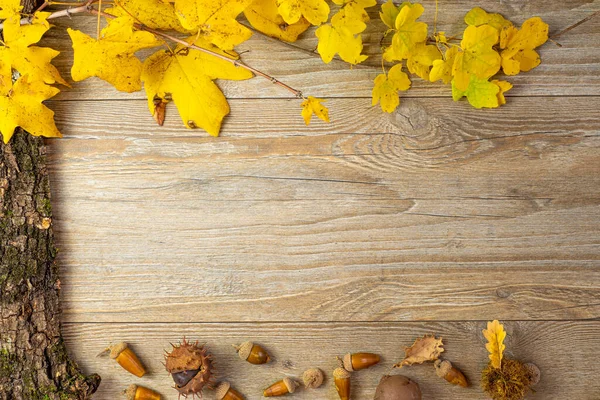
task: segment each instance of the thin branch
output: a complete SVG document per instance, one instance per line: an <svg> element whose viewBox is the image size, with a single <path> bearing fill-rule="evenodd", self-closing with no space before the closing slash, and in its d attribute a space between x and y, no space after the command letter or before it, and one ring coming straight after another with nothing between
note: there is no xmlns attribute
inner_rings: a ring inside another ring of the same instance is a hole
<svg viewBox="0 0 600 400"><path fill-rule="evenodd" d="M576 23L551 36L550 39L555 39L575 28L591 19L600 14L600 10L589 15L583 19Z"/></svg>

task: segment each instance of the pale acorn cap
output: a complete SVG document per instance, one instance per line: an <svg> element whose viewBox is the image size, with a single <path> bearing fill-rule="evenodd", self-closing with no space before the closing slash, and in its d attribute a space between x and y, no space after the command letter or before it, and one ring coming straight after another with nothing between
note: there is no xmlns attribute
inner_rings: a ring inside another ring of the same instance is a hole
<svg viewBox="0 0 600 400"><path fill-rule="evenodd" d="M230 389L231 385L229 382L223 381L218 385L216 389L215 394L217 400L222 400Z"/></svg>
<svg viewBox="0 0 600 400"><path fill-rule="evenodd" d="M303 374L303 382L306 388L317 388L321 386L324 380L324 375L322 371L318 368L313 368L306 370Z"/></svg>
<svg viewBox="0 0 600 400"><path fill-rule="evenodd" d="M289 393L294 393L299 384L290 378L288 377L287 377L283 379L283 381L287 388Z"/></svg>
<svg viewBox="0 0 600 400"><path fill-rule="evenodd" d="M115 359L119 356L119 354L125 350L128 346L126 342L122 342L115 345L109 346L110 354L110 358Z"/></svg>
<svg viewBox="0 0 600 400"><path fill-rule="evenodd" d="M350 372L352 372L354 371L352 367L352 357L351 353L347 353L343 358L343 363L344 369L345 369Z"/></svg>
<svg viewBox="0 0 600 400"><path fill-rule="evenodd" d="M341 367L334 369L333 374L334 378L339 379L346 379L350 378L351 374L349 371L344 368Z"/></svg>
<svg viewBox="0 0 600 400"><path fill-rule="evenodd" d="M135 398L135 396L138 386L134 384L131 384L124 393L127 398L127 400L134 400Z"/></svg>
<svg viewBox="0 0 600 400"><path fill-rule="evenodd" d="M446 360L439 360L439 359L434 362L434 366L436 370L436 374L440 377L444 378L447 374L452 368L452 365L450 361Z"/></svg>
<svg viewBox="0 0 600 400"><path fill-rule="evenodd" d="M246 341L238 346L234 346L238 352L239 357L243 360L247 360L249 356L254 345L251 341Z"/></svg>

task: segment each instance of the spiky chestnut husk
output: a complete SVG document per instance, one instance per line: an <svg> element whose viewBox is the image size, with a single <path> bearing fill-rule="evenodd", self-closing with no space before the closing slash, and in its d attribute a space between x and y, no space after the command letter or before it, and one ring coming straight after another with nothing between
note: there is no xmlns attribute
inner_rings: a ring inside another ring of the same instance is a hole
<svg viewBox="0 0 600 400"><path fill-rule="evenodd" d="M531 372L524 364L517 360L503 358L500 368L494 368L490 363L482 372L481 386L486 393L494 400L521 400L524 398L531 386L533 377Z"/></svg>
<svg viewBox="0 0 600 400"><path fill-rule="evenodd" d="M197 395L201 396L201 392L205 386L212 389L215 384L212 363L212 357L204 346L197 343L192 344L184 339L180 345L173 345L173 350L165 355L165 365L166 369L172 376L175 383L175 387L181 395L186 397L191 394L192 396Z"/></svg>

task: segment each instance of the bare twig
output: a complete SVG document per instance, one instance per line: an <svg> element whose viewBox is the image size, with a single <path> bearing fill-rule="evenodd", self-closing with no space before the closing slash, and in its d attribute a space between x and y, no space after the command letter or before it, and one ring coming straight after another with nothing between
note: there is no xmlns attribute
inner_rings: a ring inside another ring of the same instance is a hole
<svg viewBox="0 0 600 400"><path fill-rule="evenodd" d="M595 16L600 15L600 10L589 15L583 19L572 25L555 34L550 37L551 39L555 39L575 28L584 23L590 20L595 17Z"/></svg>

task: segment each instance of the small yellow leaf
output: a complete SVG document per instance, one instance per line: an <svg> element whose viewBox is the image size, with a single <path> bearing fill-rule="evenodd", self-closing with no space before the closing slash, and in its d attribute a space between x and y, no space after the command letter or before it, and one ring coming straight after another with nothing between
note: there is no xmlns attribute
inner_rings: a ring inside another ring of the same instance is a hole
<svg viewBox="0 0 600 400"><path fill-rule="evenodd" d="M310 96L307 97L301 104L302 109L302 113L301 113L306 125L309 125L313 114L322 120L326 122L330 122L329 117L329 112L327 108L321 103L326 100L317 98Z"/></svg>
<svg viewBox="0 0 600 400"><path fill-rule="evenodd" d="M492 80L491 82L495 84L499 87L499 91L497 95L499 105L503 105L506 104L506 100L504 94L506 92L512 88L513 86L510 82L499 80Z"/></svg>
<svg viewBox="0 0 600 400"><path fill-rule="evenodd" d="M479 7L475 7L466 14L464 19L466 24L473 26L490 25L498 31L502 30L504 28L512 25L512 23L504 18L502 15L495 13L488 13L484 10Z"/></svg>
<svg viewBox="0 0 600 400"><path fill-rule="evenodd" d="M74 55L74 64L71 71L72 77L77 82L95 76L110 83L120 91L133 92L141 89L140 75L142 68L141 62L133 54L140 49L155 47L161 44L150 32L135 31L133 27L133 20L128 17L119 17L109 21L108 25L103 29L99 40L94 39L80 31L67 28L73 43Z"/></svg>
<svg viewBox="0 0 600 400"><path fill-rule="evenodd" d="M500 86L490 82L486 79L481 79L471 74L469 84L466 90L460 90L456 84L456 77L452 82L452 93L454 101L457 101L465 96L471 105L476 108L495 108L499 106L499 98L498 94L500 90Z"/></svg>
<svg viewBox="0 0 600 400"><path fill-rule="evenodd" d="M187 30L195 32L199 31L205 39L223 50L231 50L237 45L249 39L252 34L250 30L238 22L236 18L245 8L251 4L253 0L175 0L175 9L182 26Z"/></svg>
<svg viewBox="0 0 600 400"><path fill-rule="evenodd" d="M541 61L539 55L534 49L545 43L548 38L548 31L549 27L540 17L534 17L527 20L522 24L521 29L510 27L503 29L500 36L500 47L504 49L501 54L503 72L508 75L515 75L522 71L528 71L539 65Z"/></svg>
<svg viewBox="0 0 600 400"><path fill-rule="evenodd" d="M398 64L389 69L388 75L384 74L381 74L376 77L374 82L375 84L372 93L372 107L379 103L380 103L382 110L389 113L393 112L398 106L400 103L398 91L405 91L409 89L411 85L411 82L408 76L402 69L402 64Z"/></svg>
<svg viewBox="0 0 600 400"><path fill-rule="evenodd" d="M166 3L161 0L119 0L114 2L114 6L105 10L108 13L115 16L126 16L130 14L135 17L136 20L149 28L163 30L175 30L183 33L188 32L181 24L176 14L172 4Z"/></svg>
<svg viewBox="0 0 600 400"><path fill-rule="evenodd" d="M319 25L327 21L330 10L329 6L325 0L277 0L278 10L286 23L293 24L299 21L302 16L306 18L312 25Z"/></svg>
<svg viewBox="0 0 600 400"><path fill-rule="evenodd" d="M393 0L389 0L385 3L381 5L380 17L383 22L391 29L395 29L395 22L398 15L402 6L397 6L391 1Z"/></svg>
<svg viewBox="0 0 600 400"><path fill-rule="evenodd" d="M225 97L219 88L212 80L217 79L244 80L254 76L248 70L235 66L231 63L202 52L179 45L173 52L166 50L159 51L150 56L145 60L141 77L143 81L148 100L148 106L151 114L155 114L157 102L173 100L186 127L191 128L200 127L213 136L218 136L223 118L229 113L230 109ZM198 40L194 36L187 41L222 55L228 55L213 45Z"/></svg>
<svg viewBox="0 0 600 400"><path fill-rule="evenodd" d="M459 47L453 46L447 49L443 60L434 60L432 68L430 72L429 79L431 82L435 82L439 80L442 80L444 84L450 83L452 79L452 70L455 58L459 51Z"/></svg>
<svg viewBox="0 0 600 400"><path fill-rule="evenodd" d="M472 26L467 27L464 32L461 44L462 51L456 55L453 67L454 84L459 91L466 91L472 75L480 79L486 80L495 74L500 69L501 61L500 54L494 50L492 46L498 42L498 33L496 29L489 25L483 25L478 27Z"/></svg>
<svg viewBox="0 0 600 400"><path fill-rule="evenodd" d="M427 37L427 24L416 21L424 11L423 7L420 3L412 4L408 3L403 5L395 20L394 29L395 32L392 38L392 44L386 50L383 56L386 61L401 60L408 58L410 54L414 49L417 44L425 41Z"/></svg>
<svg viewBox="0 0 600 400"><path fill-rule="evenodd" d="M59 89L49 86L38 80L31 81L29 76L25 75L17 79L12 89L8 94L0 96L0 133L3 137L4 142L7 143L13 135L16 128L20 127L35 136L60 137L61 135L54 123L54 113L41 103L59 93Z"/></svg>
<svg viewBox="0 0 600 400"><path fill-rule="evenodd" d="M505 349L504 340L506 336L506 332L502 324L500 324L498 320L496 320L487 323L487 329L483 330L482 332L484 336L488 341L486 348L490 354L489 356L491 363L494 368L501 368L501 362L503 357L503 353Z"/></svg>
<svg viewBox="0 0 600 400"><path fill-rule="evenodd" d="M367 59L367 56L361 54L363 47L361 35L355 36L349 28L344 24L348 22L341 18L336 20L339 13L332 18L332 23L323 25L318 28L315 33L319 40L317 50L321 56L322 60L326 63L330 63L336 53L345 61L351 64L357 64Z"/></svg>
<svg viewBox="0 0 600 400"><path fill-rule="evenodd" d="M8 19L14 16L19 14L23 7L21 5L19 0L0 0L0 20L4 19Z"/></svg>
<svg viewBox="0 0 600 400"><path fill-rule="evenodd" d="M244 14L252 26L259 31L269 36L274 37L287 42L295 42L300 34L307 30L311 25L303 16L295 23L291 24L287 24L279 13L276 0L255 0L244 10Z"/></svg>
<svg viewBox="0 0 600 400"><path fill-rule="evenodd" d="M428 45L421 43L416 45L412 52L410 54L407 61L407 66L410 72L417 75L423 79L429 80L430 70L435 60L440 60L442 57L436 45Z"/></svg>

